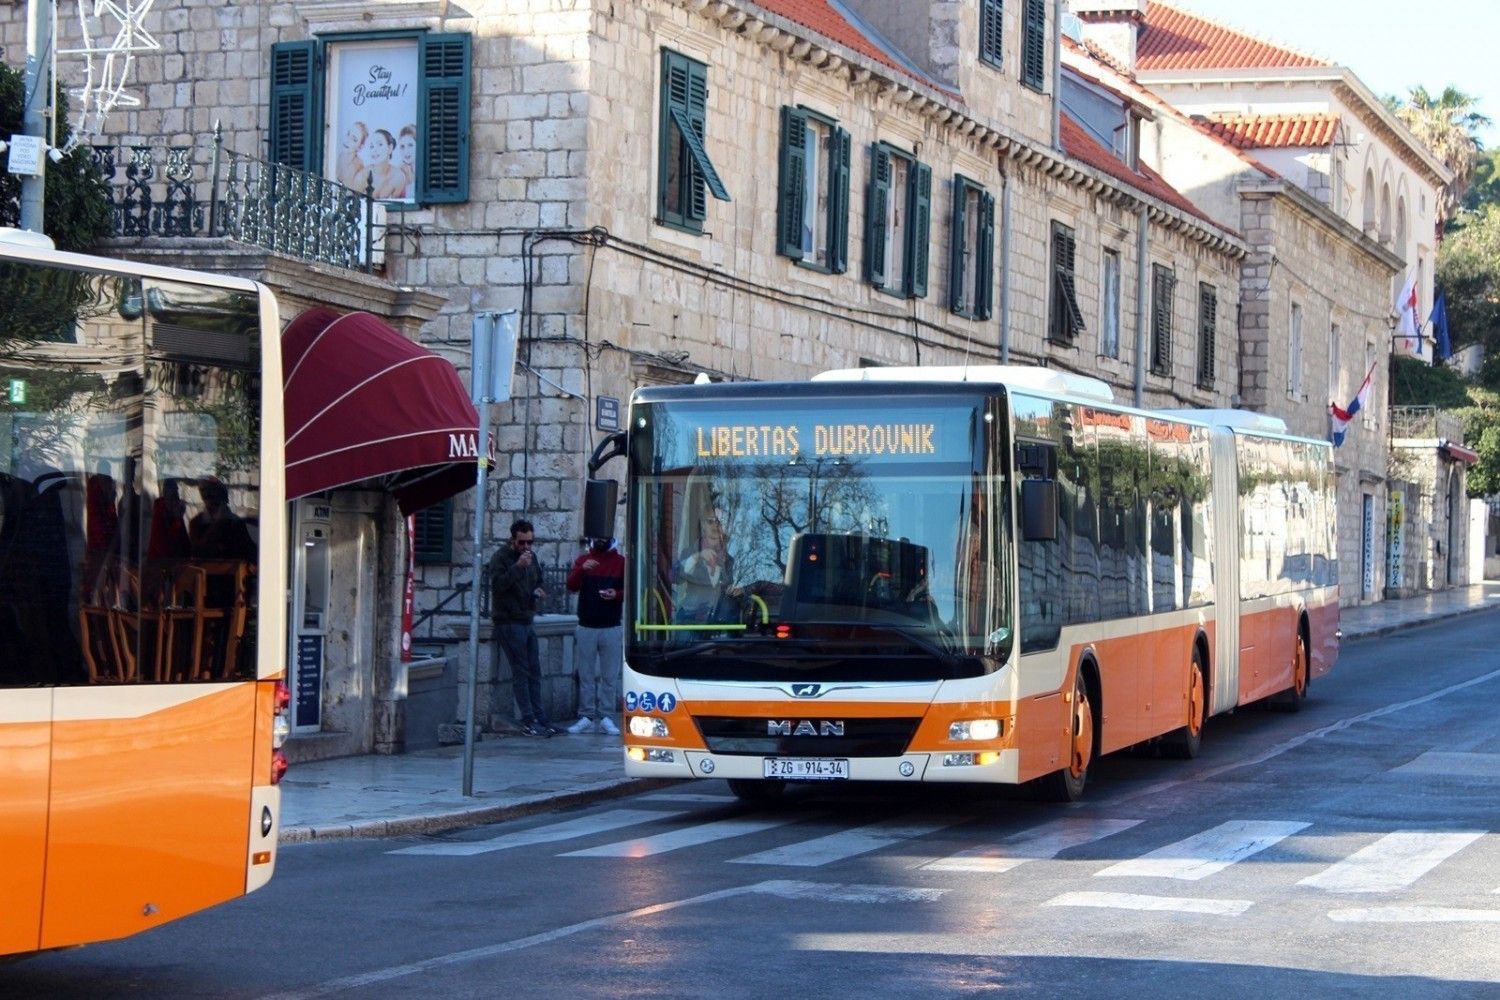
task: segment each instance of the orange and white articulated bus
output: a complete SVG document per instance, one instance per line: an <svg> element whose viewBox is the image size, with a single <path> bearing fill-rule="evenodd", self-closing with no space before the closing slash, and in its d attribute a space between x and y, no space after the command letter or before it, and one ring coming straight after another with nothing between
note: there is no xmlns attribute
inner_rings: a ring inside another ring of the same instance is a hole
<svg viewBox="0 0 1500 1000"><path fill-rule="evenodd" d="M247 893L266 883L274 870L283 771L286 553L279 322L273 296L255 282L18 246L0 239L0 855L0 957L119 938Z"/></svg>
<svg viewBox="0 0 1500 1000"><path fill-rule="evenodd" d="M1043 369L988 367L831 371L802 384L727 383L641 389L632 397L627 431L600 444L590 469L622 453L628 464L625 708L626 773L641 777L723 778L745 799L779 794L787 781L855 780L1035 783L1048 798L1076 800L1098 755L1154 740L1183 758L1197 754L1207 718L1265 698L1296 708L1337 656L1338 605L1333 468L1328 443L1289 436L1281 422L1238 411L1145 411L1117 405L1104 382ZM606 525L613 484L597 479L587 492L589 523Z"/></svg>

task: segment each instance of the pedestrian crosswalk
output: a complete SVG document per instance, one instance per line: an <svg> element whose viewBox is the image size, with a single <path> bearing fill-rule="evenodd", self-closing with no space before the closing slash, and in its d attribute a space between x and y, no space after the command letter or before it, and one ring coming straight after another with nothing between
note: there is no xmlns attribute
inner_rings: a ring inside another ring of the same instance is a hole
<svg viewBox="0 0 1500 1000"><path fill-rule="evenodd" d="M459 857L536 847L553 848L558 858L636 860L697 849L714 851L711 860L728 864L812 869L898 850L903 867L942 876L949 873L999 877L1022 866L1057 860L1070 884L1041 905L1238 916L1255 905L1252 899L1177 894L1170 887L1184 881L1218 886L1227 872L1263 856L1282 863L1259 867L1274 874L1284 890L1319 897L1392 894L1407 890L1438 867L1486 838L1489 831L1425 829L1370 831L1322 828L1316 822L1288 817L1231 819L1194 831L1180 819L1074 815L1046 821L973 847L984 834L983 821L971 816L909 815L849 823L831 811L815 809L745 812L728 797L644 795L628 807L603 808L481 840L426 843L391 851L398 855ZM1500 909L1484 905L1474 908L1370 907L1339 910L1341 921L1500 921ZM1081 889L1079 882L1109 879L1122 891ZM1235 896L1246 895L1244 882L1230 882ZM965 839L971 846L950 850Z"/></svg>

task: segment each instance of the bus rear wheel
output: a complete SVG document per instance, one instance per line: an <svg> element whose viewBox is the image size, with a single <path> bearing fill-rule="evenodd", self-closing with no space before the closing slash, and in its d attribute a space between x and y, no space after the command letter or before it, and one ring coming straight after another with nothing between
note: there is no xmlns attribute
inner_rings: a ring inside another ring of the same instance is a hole
<svg viewBox="0 0 1500 1000"><path fill-rule="evenodd" d="M1163 741L1163 748L1167 755L1179 759L1192 759L1197 756L1201 748L1203 730L1207 716L1207 696L1206 673L1201 654L1196 648L1192 658L1188 683L1188 721L1184 726L1168 734Z"/></svg>
<svg viewBox="0 0 1500 1000"><path fill-rule="evenodd" d="M1299 711L1306 699L1310 683L1310 662L1304 637L1299 631L1296 643L1292 668L1292 684L1275 702L1276 707L1281 711L1294 713Z"/></svg>
<svg viewBox="0 0 1500 1000"><path fill-rule="evenodd" d="M786 781L774 779L728 779L728 784L731 791L737 798L745 802L764 803L778 799L785 790Z"/></svg>
<svg viewBox="0 0 1500 1000"><path fill-rule="evenodd" d="M1077 801L1082 797L1094 751L1094 731L1093 708L1081 670L1076 677L1071 705L1069 737L1067 750L1068 758L1066 766L1037 780L1036 789L1039 797L1046 801L1063 802Z"/></svg>

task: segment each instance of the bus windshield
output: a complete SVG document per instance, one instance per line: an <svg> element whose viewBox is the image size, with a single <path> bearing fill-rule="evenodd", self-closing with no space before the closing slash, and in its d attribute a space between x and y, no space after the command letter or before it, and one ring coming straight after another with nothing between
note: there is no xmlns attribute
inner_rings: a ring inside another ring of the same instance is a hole
<svg viewBox="0 0 1500 1000"><path fill-rule="evenodd" d="M815 400L729 401L638 404L632 441L633 516L627 547L633 554L631 662L637 669L663 676L729 678L924 679L981 674L1008 639L1008 600L1000 593L1001 508L992 494L1004 481L984 476L989 448L982 404L972 399L862 399L859 406Z"/></svg>

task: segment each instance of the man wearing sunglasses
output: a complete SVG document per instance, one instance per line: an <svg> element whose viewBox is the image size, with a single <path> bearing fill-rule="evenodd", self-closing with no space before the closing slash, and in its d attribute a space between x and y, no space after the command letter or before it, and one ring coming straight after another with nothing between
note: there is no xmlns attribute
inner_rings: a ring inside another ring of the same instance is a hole
<svg viewBox="0 0 1500 1000"><path fill-rule="evenodd" d="M544 596L542 567L534 552L534 527L528 520L518 519L511 526L509 540L499 547L489 564L492 623L497 644L511 665L513 688L522 730L527 735L546 738L563 731L548 721L542 702L539 646L534 624L537 601Z"/></svg>

